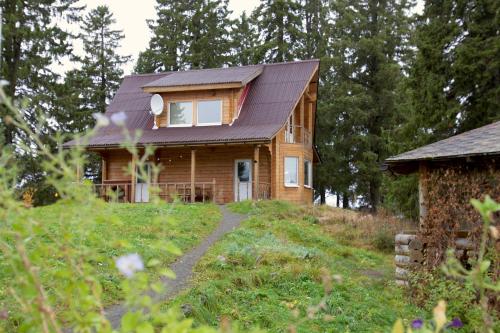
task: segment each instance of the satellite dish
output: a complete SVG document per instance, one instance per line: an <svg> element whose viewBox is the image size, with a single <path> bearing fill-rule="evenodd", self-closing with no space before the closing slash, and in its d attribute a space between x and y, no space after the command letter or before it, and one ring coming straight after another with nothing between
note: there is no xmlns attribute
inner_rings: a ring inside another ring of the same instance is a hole
<svg viewBox="0 0 500 333"><path fill-rule="evenodd" d="M153 129L158 129L158 127L156 121L156 116L159 116L163 111L164 106L163 99L160 94L154 94L151 98L150 104L151 108L151 112L155 115L154 120L154 124Z"/></svg>
<svg viewBox="0 0 500 333"><path fill-rule="evenodd" d="M150 104L152 113L157 116L161 114L163 111L164 104L163 102L163 98L158 94L154 94L151 98Z"/></svg>

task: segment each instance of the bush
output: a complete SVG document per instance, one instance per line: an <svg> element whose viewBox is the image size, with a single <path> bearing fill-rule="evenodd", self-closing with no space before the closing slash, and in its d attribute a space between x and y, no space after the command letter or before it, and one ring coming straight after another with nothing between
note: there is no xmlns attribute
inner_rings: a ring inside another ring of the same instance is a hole
<svg viewBox="0 0 500 333"><path fill-rule="evenodd" d="M391 231L384 228L376 232L376 233L373 237L372 243L375 248L380 251L390 253L394 251L395 243L395 236Z"/></svg>

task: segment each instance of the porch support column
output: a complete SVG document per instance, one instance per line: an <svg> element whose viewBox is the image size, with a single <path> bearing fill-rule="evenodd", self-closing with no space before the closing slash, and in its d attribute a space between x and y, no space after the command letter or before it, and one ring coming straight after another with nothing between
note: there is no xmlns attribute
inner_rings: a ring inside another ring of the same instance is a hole
<svg viewBox="0 0 500 333"><path fill-rule="evenodd" d="M260 145L256 145L254 148L254 189L253 193L254 193L253 197L257 200L259 199L259 178L260 150Z"/></svg>
<svg viewBox="0 0 500 333"><path fill-rule="evenodd" d="M132 155L131 164L131 185L130 202L133 203L135 202L136 182L137 182L136 168L137 164L137 157L136 155Z"/></svg>
<svg viewBox="0 0 500 333"><path fill-rule="evenodd" d="M101 183L105 183L103 182L107 180L107 156L104 154L102 154L101 157L102 160L101 165Z"/></svg>
<svg viewBox="0 0 500 333"><path fill-rule="evenodd" d="M304 96L302 96L300 102L300 139L302 144L304 144L305 136L305 131L304 114L305 104L305 100Z"/></svg>
<svg viewBox="0 0 500 333"><path fill-rule="evenodd" d="M192 149L191 152L191 179L190 177L191 185L191 195L190 199L193 204L195 201L195 174L196 154L196 150Z"/></svg>

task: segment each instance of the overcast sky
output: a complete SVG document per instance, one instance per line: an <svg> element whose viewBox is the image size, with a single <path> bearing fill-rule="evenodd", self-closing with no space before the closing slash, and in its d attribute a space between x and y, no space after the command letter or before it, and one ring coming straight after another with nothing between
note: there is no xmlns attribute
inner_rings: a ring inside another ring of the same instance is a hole
<svg viewBox="0 0 500 333"><path fill-rule="evenodd" d="M132 59L124 68L126 74L130 74L137 59L139 53L147 48L151 35L146 23L146 19L156 19L155 0L142 0L138 1L126 0L80 0L78 4L87 6L87 11L101 5L107 5L113 14L116 21L115 28L123 31L125 37L122 41L122 46L118 52L123 55L132 55ZM243 11L249 13L259 4L260 0L229 0L229 7L233 12L233 18L239 17ZM72 64L68 61L64 61L62 68L59 68L62 72L67 71ZM78 52L81 47L79 43L75 43L75 51Z"/></svg>

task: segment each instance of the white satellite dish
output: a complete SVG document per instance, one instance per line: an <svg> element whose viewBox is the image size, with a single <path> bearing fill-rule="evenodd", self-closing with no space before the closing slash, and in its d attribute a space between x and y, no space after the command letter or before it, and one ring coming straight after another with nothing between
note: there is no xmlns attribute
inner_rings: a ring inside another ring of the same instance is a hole
<svg viewBox="0 0 500 333"><path fill-rule="evenodd" d="M154 120L154 124L153 129L158 129L158 127L156 121L156 116L159 116L163 111L164 106L163 99L160 94L155 94L151 97L150 104L151 108L151 112L155 115Z"/></svg>

